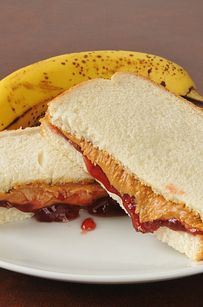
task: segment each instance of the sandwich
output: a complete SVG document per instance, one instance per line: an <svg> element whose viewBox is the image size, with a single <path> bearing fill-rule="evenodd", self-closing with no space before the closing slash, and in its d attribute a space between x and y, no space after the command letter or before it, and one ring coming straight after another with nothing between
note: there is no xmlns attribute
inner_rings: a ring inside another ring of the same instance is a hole
<svg viewBox="0 0 203 307"><path fill-rule="evenodd" d="M34 217L40 221L50 222L54 221L61 222L65 222L73 219L77 217L81 208L88 208L108 197L106 191L88 174L83 170L83 161L80 154L68 143L66 147L66 155L60 152L55 150L40 133L40 127L34 128L27 128L23 130L0 132L0 223L20 221L30 217Z"/></svg>
<svg viewBox="0 0 203 307"><path fill-rule="evenodd" d="M82 83L62 94L50 102L45 120L51 127L83 156L85 167L88 172L127 213L131 217L134 228L138 231L144 233L152 233L159 239L182 253L195 260L203 260L203 113L199 108L182 98L178 97L152 82L134 74L121 72L114 74L111 80L95 79ZM57 136L51 140L56 144ZM62 151L66 151L64 145Z"/></svg>

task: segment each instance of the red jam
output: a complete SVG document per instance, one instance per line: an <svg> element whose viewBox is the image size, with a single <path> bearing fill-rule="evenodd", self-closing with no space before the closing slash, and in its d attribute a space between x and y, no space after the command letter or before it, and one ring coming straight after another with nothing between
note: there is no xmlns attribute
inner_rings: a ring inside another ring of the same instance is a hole
<svg viewBox="0 0 203 307"><path fill-rule="evenodd" d="M132 220L133 225L136 230L144 233L156 231L159 227L164 226L177 231L185 231L190 233L194 235L197 234L203 234L203 232L197 229L189 229L184 226L181 222L176 219L164 220L155 220L151 222L147 222L141 223L139 218L139 214L136 213L136 199L126 194L122 196L110 183L107 177L102 170L98 165L94 165L88 158L84 156L84 161L86 165L86 167L90 175L91 175L100 182L101 182L108 191L117 195L122 199L123 205L129 214Z"/></svg>
<svg viewBox="0 0 203 307"><path fill-rule="evenodd" d="M106 198L99 199L97 200L91 205L86 208L89 214L98 216L103 217L123 216L125 216L126 215L123 209L119 206L118 205L116 201L109 197L104 197Z"/></svg>
<svg viewBox="0 0 203 307"><path fill-rule="evenodd" d="M81 209L87 210L89 214L97 216L106 217L118 216L125 215L124 211L117 205L116 201L112 200L109 196L102 198L98 199L91 204L82 206L78 205L56 204L45 208L34 210L34 218L42 222L65 222L73 220L77 218ZM22 211L22 207L24 212L33 212L30 205L28 204L21 206L15 205L5 201L0 201L0 207L10 208L15 207Z"/></svg>
<svg viewBox="0 0 203 307"><path fill-rule="evenodd" d="M88 158L84 156L84 160L88 171L90 175L91 175L100 182L101 182L108 191L117 195L121 198L124 206L127 211L131 217L133 225L137 231L146 232L152 232L156 231L159 227L164 226L176 231L185 231L190 233L194 235L199 234L203 235L203 232L197 229L189 229L184 226L181 222L176 219L164 220L156 220L149 222L141 223L139 218L139 214L135 213L136 206L136 202L135 198L128 195L121 195L110 183L107 177L102 170L98 165L94 165ZM62 136L74 146L76 150L82 153L80 146L71 141L55 126L51 125L51 126L54 131Z"/></svg>
<svg viewBox="0 0 203 307"><path fill-rule="evenodd" d="M70 221L76 219L79 215L80 206L70 205L57 204L49 207L36 210L35 214L34 215L35 219L42 222L65 222Z"/></svg>
<svg viewBox="0 0 203 307"><path fill-rule="evenodd" d="M81 229L86 232L89 231L91 231L95 229L96 228L96 224L92 218L87 218L82 222L81 227Z"/></svg>

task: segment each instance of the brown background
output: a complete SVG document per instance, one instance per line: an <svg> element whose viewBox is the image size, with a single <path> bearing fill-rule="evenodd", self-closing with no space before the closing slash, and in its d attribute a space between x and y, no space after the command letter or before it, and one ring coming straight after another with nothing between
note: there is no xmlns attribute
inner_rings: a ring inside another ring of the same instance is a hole
<svg viewBox="0 0 203 307"><path fill-rule="evenodd" d="M0 0L0 78L20 67L51 56L64 53L85 50L108 49L122 49L148 52L164 56L182 65L190 72L202 93L203 92L203 0L172 0L168 1L160 0L99 0L59 0L55 1L51 0L9 0L5 1ZM0 270L0 306L128 306L203 306L202 299L203 275L195 276L173 281L136 285L82 285L45 280Z"/></svg>

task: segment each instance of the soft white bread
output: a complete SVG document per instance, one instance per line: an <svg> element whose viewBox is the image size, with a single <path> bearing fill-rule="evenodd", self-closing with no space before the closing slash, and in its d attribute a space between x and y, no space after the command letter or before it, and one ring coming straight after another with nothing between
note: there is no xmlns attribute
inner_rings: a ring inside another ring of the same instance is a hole
<svg viewBox="0 0 203 307"><path fill-rule="evenodd" d="M83 162L81 156L74 149L71 145L67 144L67 151L65 156L59 150L55 150L44 137L40 134L40 127L35 128L28 128L21 130L1 132L0 135L0 192L7 192L16 185L27 184L37 181L44 182L50 184L73 182L88 180L91 178L83 169Z"/></svg>
<svg viewBox="0 0 203 307"><path fill-rule="evenodd" d="M49 124L47 120L44 117L42 120L41 118L41 123L40 130L41 128L41 133L48 143L48 144L54 148L54 150L60 152L61 155L65 155L66 156L70 149L75 153L75 158L80 166L87 174L84 163L81 158L81 154L78 153L68 141L60 132L53 128L53 126Z"/></svg>
<svg viewBox="0 0 203 307"><path fill-rule="evenodd" d="M52 125L73 136L78 140L87 140L97 149L108 154L121 165L126 172L132 174L142 184L151 188L156 195L162 195L166 200L182 205L203 217L203 141L203 115L202 111L185 100L170 93L164 89L145 79L129 73L116 73L111 80L97 79L86 82L55 98L49 105L47 116ZM186 233L163 229L157 230L157 236L170 245L194 259L199 259L203 257L202 236L194 236ZM190 241L194 242L192 250Z"/></svg>
<svg viewBox="0 0 203 307"><path fill-rule="evenodd" d="M156 237L163 242L168 244L169 246L186 255L190 258L197 261L203 260L203 237L202 235L198 235L194 236L186 232L180 231L174 231L166 227L160 227L155 233Z"/></svg>
<svg viewBox="0 0 203 307"><path fill-rule="evenodd" d="M33 213L27 212L23 212L13 207L14 208L8 208L0 207L0 224L8 223L9 222L16 222L24 220L33 216Z"/></svg>
<svg viewBox="0 0 203 307"><path fill-rule="evenodd" d="M81 156L75 151L71 145L67 144L66 149L66 155L63 155L59 150L55 150L40 133L40 127L28 128L21 130L1 132L0 135L0 193L5 193L17 185L22 185L37 182L42 182L50 184L77 182L89 181L93 179L83 170L83 162ZM15 208L6 208L0 207L0 224L13 221L19 221L32 216L32 213L25 213Z"/></svg>
<svg viewBox="0 0 203 307"><path fill-rule="evenodd" d="M169 200L183 202L191 208L197 210L203 216L203 139L203 113L191 104L149 81L130 73L116 73L111 80L97 79L86 82L59 96L49 104L48 113L52 124L64 131L68 131L79 139L84 138L92 143L96 147L107 152L117 160L128 170L136 176L140 181L149 186L157 193L162 195Z"/></svg>

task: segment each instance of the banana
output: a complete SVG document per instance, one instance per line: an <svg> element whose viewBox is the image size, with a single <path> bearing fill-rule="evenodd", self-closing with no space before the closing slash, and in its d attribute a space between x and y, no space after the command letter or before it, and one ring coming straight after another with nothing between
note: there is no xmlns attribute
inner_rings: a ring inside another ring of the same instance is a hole
<svg viewBox="0 0 203 307"><path fill-rule="evenodd" d="M40 119L43 118L47 109L47 103L43 101L44 102L39 103L35 105L27 111L22 115L12 122L7 128L9 130L14 130L20 128L32 127L40 125Z"/></svg>
<svg viewBox="0 0 203 307"><path fill-rule="evenodd" d="M47 102L69 88L83 81L100 77L105 78L109 78L117 71L134 72L150 79L163 86L177 95L203 102L203 98L196 90L196 86L188 73L180 66L162 57L144 53L127 51L93 51L91 52L84 52L61 55L41 61L20 69L16 71L0 81L0 130L7 128L15 128L35 125L38 121L39 117L43 115L47 107Z"/></svg>

